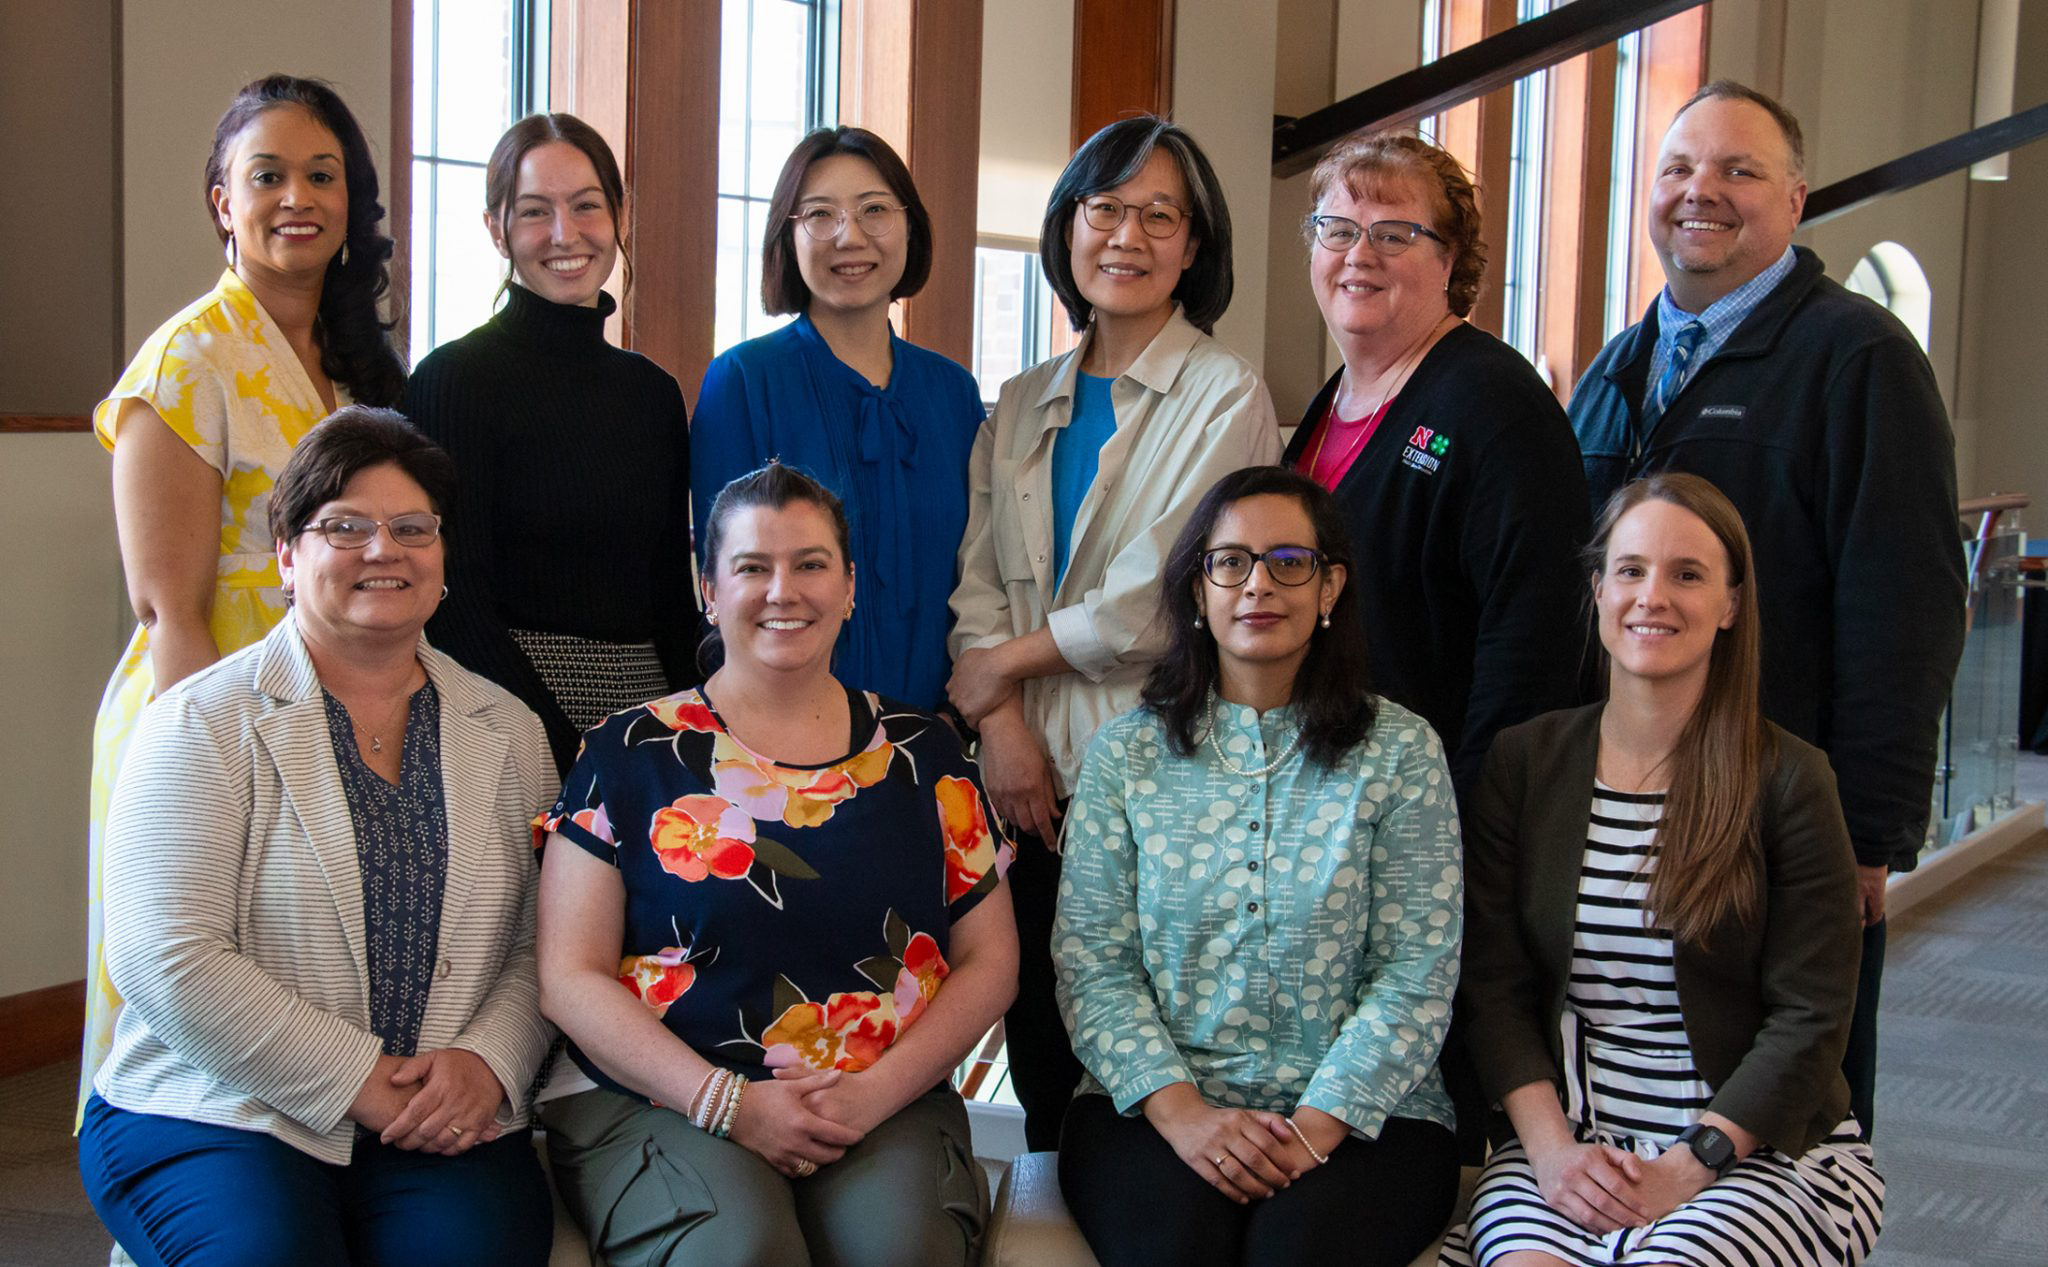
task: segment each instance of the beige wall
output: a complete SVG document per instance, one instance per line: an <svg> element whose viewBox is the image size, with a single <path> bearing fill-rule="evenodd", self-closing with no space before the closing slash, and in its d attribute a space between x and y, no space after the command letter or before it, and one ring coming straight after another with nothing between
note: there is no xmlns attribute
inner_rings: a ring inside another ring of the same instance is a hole
<svg viewBox="0 0 2048 1267"><path fill-rule="evenodd" d="M0 629L0 790L0 942L0 997L82 976L85 818L93 712L120 637L117 570L104 457L89 435L0 435L0 540L10 543L0 575L11 613ZM85 414L110 380L119 354L116 198L106 196L116 178L115 5L110 2L67 5L51 2L0 5L0 169L17 176L14 230L0 235L0 272L21 281L17 301L0 308L0 413Z"/></svg>
<svg viewBox="0 0 2048 1267"><path fill-rule="evenodd" d="M1974 460L1962 475L1966 492L2018 491L2030 494L2037 504L2026 519L2035 534L2048 533L2048 343L2043 336L2042 302L2048 291L2048 250L2041 231L2044 206L2048 206L2048 142L2037 142L2011 154L2006 182L1970 182L1966 227L1965 318L1962 333L1962 380L1958 414L1970 423L1975 437ZM2014 104L2022 108L2048 99L2048 3L2022 5Z"/></svg>
<svg viewBox="0 0 2048 1267"><path fill-rule="evenodd" d="M161 0L30 1L0 7L0 169L20 173L40 198L33 231L0 234L0 265L16 278L61 274L0 314L0 411L86 414L139 342L216 278L223 263L203 209L199 185L214 122L237 86L274 68L330 78L350 100L381 159L390 135L390 5L383 0L210 0L200 22L192 5ZM104 453L90 436L0 434L0 538L14 545L0 575L16 616L0 628L0 820L8 823L0 857L0 997L79 978L84 964L85 833L91 726L102 687L131 623L121 585Z"/></svg>

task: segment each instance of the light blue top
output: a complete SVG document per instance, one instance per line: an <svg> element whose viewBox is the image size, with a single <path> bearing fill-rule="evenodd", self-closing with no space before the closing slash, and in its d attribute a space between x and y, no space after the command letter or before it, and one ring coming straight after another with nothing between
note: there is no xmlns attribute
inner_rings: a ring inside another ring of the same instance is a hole
<svg viewBox="0 0 2048 1267"><path fill-rule="evenodd" d="M1645 383L1653 385L1660 381L1681 328L1697 319L1705 329L1682 380L1673 386L1673 396L1713 357L1761 301L1789 275L1796 259L1790 246L1779 259L1756 276L1695 315L1682 310L1674 300L1668 286L1661 290L1656 304L1658 333Z"/></svg>
<svg viewBox="0 0 2048 1267"><path fill-rule="evenodd" d="M836 357L806 315L725 352L707 369L691 425L691 487L696 548L701 558L710 505L727 482L775 458L817 479L845 503L856 570L856 610L840 636L833 670L844 684L927 710L941 706L951 663L946 648L957 556L967 521L969 456L985 412L973 377L957 363L892 335L892 380L879 389Z"/></svg>
<svg viewBox="0 0 2048 1267"><path fill-rule="evenodd" d="M1225 769L1206 740L1186 759L1170 752L1164 726L1148 710L1133 710L1104 725L1087 752L1068 816L1053 951L1063 1014L1088 1077L1082 1090L1107 1092L1121 1113L1172 1082L1191 1082L1210 1104L1291 1113L1301 1104L1330 1113L1373 1139L1389 1115L1453 1125L1453 1111L1436 1068L1457 981L1462 930L1462 860L1452 785L1437 737L1417 715L1382 699L1372 732L1331 771L1310 764L1299 747L1266 776L1240 776ZM1219 701L1216 714L1223 747L1240 770L1257 771L1291 742L1299 729L1292 707L1265 713Z"/></svg>
<svg viewBox="0 0 2048 1267"><path fill-rule="evenodd" d="M1111 394L1114 378L1078 373L1074 408L1069 423L1055 437L1051 463L1051 492L1053 508L1054 566L1055 590L1067 571L1073 527L1098 472L1100 448L1115 434L1116 424Z"/></svg>

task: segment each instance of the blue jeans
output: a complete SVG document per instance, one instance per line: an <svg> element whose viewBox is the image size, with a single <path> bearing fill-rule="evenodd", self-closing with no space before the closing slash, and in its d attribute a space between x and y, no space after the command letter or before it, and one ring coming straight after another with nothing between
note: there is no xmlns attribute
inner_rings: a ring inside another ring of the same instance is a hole
<svg viewBox="0 0 2048 1267"><path fill-rule="evenodd" d="M87 1104L78 1143L81 1175L90 1202L115 1238L140 1267L264 1267L287 1262L303 1267L496 1264L546 1266L552 1238L552 1202L526 1130L450 1157L403 1150L362 1137L346 1167L322 1162L266 1134L117 1109L94 1094Z"/></svg>

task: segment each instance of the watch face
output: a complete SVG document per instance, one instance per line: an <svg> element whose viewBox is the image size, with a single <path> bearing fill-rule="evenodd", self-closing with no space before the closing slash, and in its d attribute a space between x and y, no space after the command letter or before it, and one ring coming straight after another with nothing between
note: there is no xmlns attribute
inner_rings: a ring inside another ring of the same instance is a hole
<svg viewBox="0 0 2048 1267"><path fill-rule="evenodd" d="M1716 1127L1697 1125L1685 1132L1681 1137L1703 1164L1719 1173L1724 1172L1733 1161L1733 1142Z"/></svg>

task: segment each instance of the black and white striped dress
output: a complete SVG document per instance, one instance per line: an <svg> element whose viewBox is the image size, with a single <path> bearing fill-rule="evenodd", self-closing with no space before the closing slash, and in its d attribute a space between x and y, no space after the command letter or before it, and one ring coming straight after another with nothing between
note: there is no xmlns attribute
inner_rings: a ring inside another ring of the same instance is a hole
<svg viewBox="0 0 2048 1267"><path fill-rule="evenodd" d="M1574 951L1561 1025L1565 1058L1565 1110L1580 1141L1602 1142L1653 1160L1708 1108L1713 1094L1694 1066L1679 1007L1670 933L1648 925L1645 909L1663 795L1621 793L1596 782L1575 916ZM1754 1267L1759 1264L1859 1265L1874 1246L1880 1227L1884 1185L1852 1119L1798 1159L1760 1148L1684 1206L1652 1224L1601 1235L1585 1230L1544 1202L1519 1141L1494 1151L1479 1179L1468 1224L1447 1238L1442 1261L1483 1266L1517 1249L1540 1251L1585 1267L1673 1263L1713 1267Z"/></svg>

